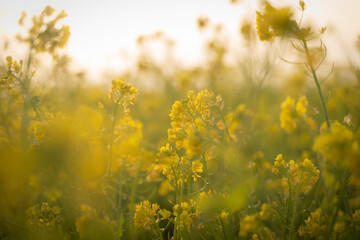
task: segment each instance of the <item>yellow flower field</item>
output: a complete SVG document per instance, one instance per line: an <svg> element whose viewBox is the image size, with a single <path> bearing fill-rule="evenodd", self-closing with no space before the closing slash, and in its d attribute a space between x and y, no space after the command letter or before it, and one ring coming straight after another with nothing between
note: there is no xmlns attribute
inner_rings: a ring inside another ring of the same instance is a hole
<svg viewBox="0 0 360 240"><path fill-rule="evenodd" d="M71 70L71 59L62 51L71 40L70 26L61 24L68 14L47 5L40 14L30 17L29 25L25 23L29 16L23 11L18 23L26 32L17 35L17 39L28 51L24 60L0 54L0 239L271 239L360 239L360 69L353 61L342 67L327 61L327 45L321 40L327 29L316 29L302 19L308 5L301 0L296 9L267 2L254 14L255 18L244 22L239 32L250 52L260 48L264 50L261 55L239 56L235 65L227 63L226 56L232 50L223 38L221 28L204 17L198 19L198 30L214 33L206 43L206 64L189 67L178 66L170 73L149 55L140 56L134 70L109 78L105 85L88 82L84 73ZM169 39L161 33L138 38L138 45L155 40L166 45ZM52 68L42 75L41 60L50 56ZM294 62L273 54L274 49L282 47ZM356 52L354 56L360 57L360 34ZM282 72L279 62L291 70Z"/></svg>

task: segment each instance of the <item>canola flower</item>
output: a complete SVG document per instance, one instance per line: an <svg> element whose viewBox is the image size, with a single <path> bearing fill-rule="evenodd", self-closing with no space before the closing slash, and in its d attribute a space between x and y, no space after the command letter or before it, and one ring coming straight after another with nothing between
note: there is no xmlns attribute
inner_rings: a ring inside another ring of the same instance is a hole
<svg viewBox="0 0 360 240"><path fill-rule="evenodd" d="M256 26L258 36L260 40L264 41L265 40L272 40L275 36L284 37L297 37L300 30L296 22L292 19L293 15L291 9L287 7L281 8L274 8L270 3L266 3L264 12L256 12L256 22L257 28Z"/></svg>
<svg viewBox="0 0 360 240"><path fill-rule="evenodd" d="M174 205L173 210L175 218L175 222L179 221L178 222L177 227L178 230L184 228L188 230L189 232L192 223L193 215L191 207L187 202L182 202L179 206L179 204Z"/></svg>
<svg viewBox="0 0 360 240"><path fill-rule="evenodd" d="M240 223L240 227L239 236L242 237L247 237L248 235L253 233L257 231L259 227L258 216L257 214L252 214L254 215L247 215L242 219Z"/></svg>
<svg viewBox="0 0 360 240"><path fill-rule="evenodd" d="M273 173L277 174L281 173L284 174L282 181L288 183L297 187L304 193L310 192L311 187L315 185L319 178L320 174L320 170L308 159L304 159L301 164L296 163L294 160L290 160L287 162L283 159L283 155L279 153L275 159L273 170L272 169Z"/></svg>
<svg viewBox="0 0 360 240"><path fill-rule="evenodd" d="M150 202L146 200L137 205L136 206L136 211L134 217L135 225L138 227L142 227L148 230L152 229L157 223L158 219L158 215L159 205L155 203L156 204L150 204Z"/></svg>
<svg viewBox="0 0 360 240"><path fill-rule="evenodd" d="M325 235L327 228L325 217L323 215L321 208L317 208L314 212L311 212L311 215L305 220L305 224L300 227L298 231L300 236L308 235L312 238L314 238L318 236Z"/></svg>
<svg viewBox="0 0 360 240"><path fill-rule="evenodd" d="M108 94L109 98L113 100L113 102L117 105L122 105L125 113L129 113L130 112L129 105L133 105L136 100L136 97L138 90L136 89L131 85L126 85L125 82L119 79L114 79L113 81L112 79L112 84L110 90Z"/></svg>
<svg viewBox="0 0 360 240"><path fill-rule="evenodd" d="M359 144L359 140L357 136L345 126L339 122L335 122L331 127L329 131L325 132L316 138L314 142L313 148L315 151L320 153L326 158L333 163L336 164L344 165L355 170L358 169L358 164L352 160L360 156Z"/></svg>
<svg viewBox="0 0 360 240"><path fill-rule="evenodd" d="M35 225L39 227L53 227L61 223L62 219L61 215L61 211L60 207L56 205L52 207L51 208L47 202L43 202L40 207L38 204L30 207L26 210L27 220L27 224L30 225Z"/></svg>
<svg viewBox="0 0 360 240"><path fill-rule="evenodd" d="M316 128L316 124L314 120L305 113L307 113L308 101L306 97L307 96L301 96L295 103L295 99L289 96L287 96L287 97L281 104L281 111L279 116L281 127L281 128L285 129L288 133L292 133L296 131L301 123L302 122L306 123L311 129L315 130Z"/></svg>
<svg viewBox="0 0 360 240"><path fill-rule="evenodd" d="M6 68L5 66L1 66L0 68L2 72L0 76L0 86L2 87L6 87L10 90L13 90L15 81L22 78L24 74L22 69L23 67L23 61L21 60L18 62L13 60L12 56L7 56L6 59Z"/></svg>
<svg viewBox="0 0 360 240"><path fill-rule="evenodd" d="M70 27L67 25L62 25L60 29L56 27L57 23L66 17L67 17L67 13L63 10L59 12L56 16L52 16L55 12L54 8L48 5L43 10L40 15L35 15L31 18L32 24L28 32L28 36L23 37L19 34L18 39L29 44L32 49L34 49L36 53L43 52L48 52L54 55L57 48L64 48L68 41L70 36ZM23 12L21 17L19 20L19 25L24 26L24 21L26 17L26 12ZM53 19L46 20L51 17Z"/></svg>

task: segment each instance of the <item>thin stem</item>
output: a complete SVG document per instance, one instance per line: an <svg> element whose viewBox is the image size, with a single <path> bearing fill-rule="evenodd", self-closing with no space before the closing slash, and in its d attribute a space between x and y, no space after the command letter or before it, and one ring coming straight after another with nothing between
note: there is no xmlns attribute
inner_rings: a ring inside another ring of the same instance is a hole
<svg viewBox="0 0 360 240"><path fill-rule="evenodd" d="M115 105L112 116L112 123L111 134L109 146L109 158L108 167L108 171L109 185L111 182L111 177L112 159L112 150L114 138L114 132L116 120L116 114L121 97L120 97L116 103L115 104Z"/></svg>
<svg viewBox="0 0 360 240"><path fill-rule="evenodd" d="M330 223L330 227L328 232L327 239L330 239L331 235L333 231L334 226L336 222L337 217L341 206L343 202L344 201L348 201L346 191L346 186L349 175L347 169L344 169L344 172L342 176L339 177L341 177L340 188L340 195L338 200L338 204L337 204L335 213L332 218ZM340 173L339 175L341 175Z"/></svg>
<svg viewBox="0 0 360 240"><path fill-rule="evenodd" d="M141 167L141 162L139 162L137 168L134 181L131 189L130 198L129 211L130 209L130 216L134 216L135 212L135 207L134 207L136 191L137 191L137 184L138 184ZM134 226L133 221L130 221L130 225L131 239L135 239L135 230ZM121 186L121 182L119 182L120 187ZM121 204L119 207L121 208ZM120 196L119 196L120 198L122 197Z"/></svg>
<svg viewBox="0 0 360 240"><path fill-rule="evenodd" d="M160 240L164 240L163 237L162 232L159 227L158 223L156 223L157 229L160 239Z"/></svg>
<svg viewBox="0 0 360 240"><path fill-rule="evenodd" d="M226 231L224 222L221 218L221 217L220 215L219 219L223 235L225 240L228 240L228 237Z"/></svg>
<svg viewBox="0 0 360 240"><path fill-rule="evenodd" d="M283 239L286 239L286 237L288 230L288 226L290 219L291 200L292 190L290 180L288 177L289 197L288 195L287 208L287 215L286 220L285 227L283 235Z"/></svg>
<svg viewBox="0 0 360 240"><path fill-rule="evenodd" d="M191 195L190 197L191 189L191 174L188 178L187 185L187 201L189 205L190 203Z"/></svg>
<svg viewBox="0 0 360 240"><path fill-rule="evenodd" d="M221 111L217 106L216 108L218 111L221 118L223 122L225 127L225 131L229 139L229 142L231 142L231 138L228 128L226 121Z"/></svg>
<svg viewBox="0 0 360 240"><path fill-rule="evenodd" d="M171 166L171 168L173 172L175 180L175 196L176 194L175 199L177 205L179 202L178 186L178 182L176 173L173 166ZM178 217L177 217L175 222L174 225L173 236L174 240L178 239L177 235L178 235L177 229L178 221Z"/></svg>
<svg viewBox="0 0 360 240"><path fill-rule="evenodd" d="M302 39L303 46L306 54L307 65L309 66L311 72L315 82L321 101L323 109L324 115L327 125L328 129L330 129L330 123L327 110L326 104L323 97L320 84L317 77L316 72L313 66L311 58L309 52L307 44L307 41L304 39Z"/></svg>
<svg viewBox="0 0 360 240"><path fill-rule="evenodd" d="M297 194L299 189L297 189L297 191L294 196L293 208L291 221L290 230L289 238L291 239L295 239L295 233L294 235L295 227L295 223L297 208L297 202L298 194Z"/></svg>
<svg viewBox="0 0 360 240"><path fill-rule="evenodd" d="M214 191L211 181L208 169L207 164L204 153L202 156L202 157L204 168L205 173L207 181L207 183L205 184L209 185L209 187L213 195L214 195Z"/></svg>
<svg viewBox="0 0 360 240"><path fill-rule="evenodd" d="M205 157L205 154L203 154L201 158L203 161L204 169L206 177L207 185L209 185L209 187L211 191L212 196L215 196L214 188L213 187L210 177L208 169L207 164ZM228 236L227 236L224 224L220 216L218 219L220 223L223 235L225 240L229 239L228 238Z"/></svg>
<svg viewBox="0 0 360 240"><path fill-rule="evenodd" d="M158 221L154 219L154 218L150 216L150 217L155 224L156 225L156 229L159 235L160 240L164 240L162 234L162 230L161 232L160 228L158 224Z"/></svg>

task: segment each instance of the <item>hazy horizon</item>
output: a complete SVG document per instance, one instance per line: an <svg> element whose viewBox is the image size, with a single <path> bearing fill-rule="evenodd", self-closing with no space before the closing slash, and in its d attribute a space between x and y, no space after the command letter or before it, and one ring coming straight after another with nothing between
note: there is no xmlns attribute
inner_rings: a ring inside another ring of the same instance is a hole
<svg viewBox="0 0 360 240"><path fill-rule="evenodd" d="M235 45L239 43L239 36L238 31L240 23L243 18L252 18L255 23L255 11L260 6L253 1L247 1L243 0L233 5L228 1L215 0L210 2L205 0L193 1L170 1L160 0L148 1L142 0L130 1L126 0L118 1L106 1L98 2L94 1L42 0L31 1L16 0L12 1L5 1L0 8L0 35L2 39L6 36L10 37L23 30L17 24L21 11L25 10L29 16L39 13L47 5L51 5L58 11L64 9L69 16L62 23L70 25L71 35L66 51L73 59L76 66L89 72L92 77L98 78L105 69L113 69L117 71L130 67L136 58L137 51L136 46L136 39L141 35L151 34L157 31L161 31L175 41L175 56L182 64L191 66L200 63L203 59L203 49L204 36L197 30L196 19L200 16L206 16L214 23L219 23L224 25L230 39L230 45ZM328 59L340 62L352 57L351 51L358 34L354 29L360 29L360 21L352 21L359 18L357 11L360 7L360 2L355 0L338 1L332 0L320 0L315 2L306 1L307 7L304 18L313 22L319 27L327 26L328 31L323 38L330 49ZM295 0L271 2L285 4L291 3L295 6L299 2Z"/></svg>

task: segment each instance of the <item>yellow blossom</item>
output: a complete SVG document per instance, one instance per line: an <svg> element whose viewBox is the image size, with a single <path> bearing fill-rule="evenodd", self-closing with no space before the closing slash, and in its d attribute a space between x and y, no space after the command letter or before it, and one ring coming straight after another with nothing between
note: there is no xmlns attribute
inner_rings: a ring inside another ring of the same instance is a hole
<svg viewBox="0 0 360 240"><path fill-rule="evenodd" d="M299 98L296 104L296 110L297 114L301 116L306 114L308 103L307 98L304 96L303 96Z"/></svg>
<svg viewBox="0 0 360 240"><path fill-rule="evenodd" d="M275 36L286 37L290 37L294 38L298 37L300 30L296 22L292 19L293 15L291 9L287 7L279 8L275 8L270 4L266 2L264 12L260 13L261 12L256 12L257 15L256 20L256 27L258 36L260 40L272 40Z"/></svg>
<svg viewBox="0 0 360 240"><path fill-rule="evenodd" d="M243 218L240 222L240 226L239 235L241 237L247 237L248 234L253 233L257 230L259 226L258 218L259 217L255 214L251 215L248 215Z"/></svg>
<svg viewBox="0 0 360 240"><path fill-rule="evenodd" d="M263 204L262 204L260 213L258 214L260 214L260 218L263 220L267 220L269 219L271 215L270 210L271 212L271 208L270 205L269 205L265 203Z"/></svg>
<svg viewBox="0 0 360 240"><path fill-rule="evenodd" d="M149 230L155 226L158 215L157 211L159 210L159 205L155 203L156 204L152 204L147 200L140 202L140 204L136 205L135 210L134 220L135 226L139 227L143 227L144 229Z"/></svg>

